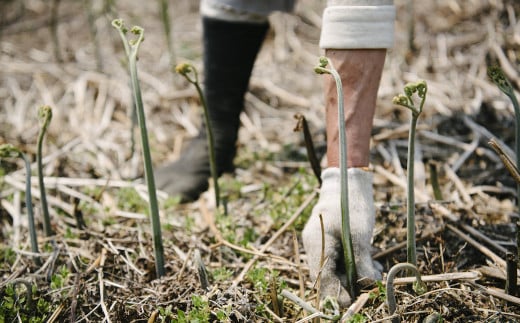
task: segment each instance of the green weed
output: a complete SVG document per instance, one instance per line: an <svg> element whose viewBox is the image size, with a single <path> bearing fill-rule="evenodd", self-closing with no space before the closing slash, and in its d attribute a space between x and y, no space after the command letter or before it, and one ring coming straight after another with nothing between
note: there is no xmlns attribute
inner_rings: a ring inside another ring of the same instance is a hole
<svg viewBox="0 0 520 323"><path fill-rule="evenodd" d="M66 287L70 277L70 272L66 266L62 265L56 273L51 276L51 279L50 288L54 290L61 290L65 287ZM62 296L66 296L66 292L65 295L62 294Z"/></svg>
<svg viewBox="0 0 520 323"><path fill-rule="evenodd" d="M376 300L380 302L385 302L386 300L386 289L382 281L376 281L377 289L377 291L371 291L369 294L369 299L374 300Z"/></svg>
<svg viewBox="0 0 520 323"><path fill-rule="evenodd" d="M214 281L219 282L228 281L233 275L233 271L229 269L222 267L218 268L215 268L211 273L212 276Z"/></svg>
<svg viewBox="0 0 520 323"><path fill-rule="evenodd" d="M117 204L118 208L125 211L148 214L148 205L146 201L141 198L141 197L134 188L129 187L127 188L122 188L118 191L116 195L118 200Z"/></svg>
<svg viewBox="0 0 520 323"><path fill-rule="evenodd" d="M51 304L44 299L40 297L35 305L33 299L37 292L37 286L24 282L19 281L18 283L8 283L0 292L0 322L17 322L42 323L46 321L48 314L52 312L51 308ZM29 291L26 289L28 288L32 289Z"/></svg>
<svg viewBox="0 0 520 323"><path fill-rule="evenodd" d="M189 310L185 311L179 310L177 312L177 320L174 320L174 322L181 323L196 323L209 322L211 312L208 301L204 296L198 295L192 295L192 306Z"/></svg>

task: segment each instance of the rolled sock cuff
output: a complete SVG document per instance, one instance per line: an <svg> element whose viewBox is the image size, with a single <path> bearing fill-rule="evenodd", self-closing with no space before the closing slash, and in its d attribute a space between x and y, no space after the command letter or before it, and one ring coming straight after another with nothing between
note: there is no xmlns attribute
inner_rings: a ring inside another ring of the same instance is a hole
<svg viewBox="0 0 520 323"><path fill-rule="evenodd" d="M349 191L357 192L361 191L364 193L369 193L368 196L372 197L372 184L373 176L372 172L364 170L361 168L352 167L347 169L347 173L349 186ZM323 170L321 175L322 181L322 185L320 189L321 194L339 194L341 189L340 187L341 173L339 167L330 167Z"/></svg>
<svg viewBox="0 0 520 323"><path fill-rule="evenodd" d="M320 40L320 47L324 49L364 49L389 48L393 47L394 37L395 5L338 5L327 7L323 14L323 22Z"/></svg>

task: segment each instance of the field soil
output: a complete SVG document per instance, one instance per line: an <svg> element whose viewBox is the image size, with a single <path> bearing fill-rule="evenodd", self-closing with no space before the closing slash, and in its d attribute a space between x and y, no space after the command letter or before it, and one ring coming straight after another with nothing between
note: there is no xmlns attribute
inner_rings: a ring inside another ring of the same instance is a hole
<svg viewBox="0 0 520 323"><path fill-rule="evenodd" d="M173 71L175 63L190 62L198 69L203 82L201 28L197 1L169 1L172 51L168 47L161 18L160 1L66 1L16 0L0 2L0 144L11 143L24 152L32 163L32 192L40 255L31 254L25 193L26 175L22 162L11 158L0 159L0 322L305 322L317 316L286 294L296 295L314 309L319 308L316 289L309 275L300 233L317 199L319 186L308 161L302 132L294 131L297 113L305 116L320 159L325 152L323 79L312 71L322 51L318 48L323 1L300 0L293 15L276 13L270 19L271 27L254 69L241 123L235 172L219 179L225 205L216 208L213 186L194 203L182 204L159 191L166 275L157 279L138 129L132 126L132 94L122 41L110 21L122 17L127 25L143 26L146 38L140 49L138 65L154 165L158 166L178 158L182 149L198 132L202 111L196 89ZM373 256L384 267L384 279L395 264L406 261L406 165L410 111L392 104L392 98L403 91L404 84L422 79L428 83L427 101L418 123L415 162L416 215L418 267L426 282L427 292L418 295L412 288L412 281L400 276L396 281L397 311L391 316L384 298L386 292L383 284L364 287L350 311L323 313L355 322L383 322L398 318L405 322L520 322L520 292L505 294L507 255L516 253L518 211L516 183L488 142L492 138L499 140L510 156L514 156L515 122L512 102L487 77L487 66L499 65L517 92L520 85L520 7L516 0L412 1L396 0L397 14L395 47L389 50L381 82L371 145L371 158L377 214ZM54 114L43 145L43 169L54 237L45 237L36 165L37 139L39 131L38 107L49 104Z"/></svg>

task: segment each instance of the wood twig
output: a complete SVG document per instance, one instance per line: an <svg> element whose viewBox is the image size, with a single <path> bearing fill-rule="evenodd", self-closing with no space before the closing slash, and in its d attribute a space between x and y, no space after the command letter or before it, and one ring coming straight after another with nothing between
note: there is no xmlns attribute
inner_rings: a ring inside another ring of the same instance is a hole
<svg viewBox="0 0 520 323"><path fill-rule="evenodd" d="M475 240L470 237L452 225L450 224L446 224L447 228L449 229L471 245L479 251L489 258L504 270L506 269L506 262L501 258L486 247L482 245Z"/></svg>
<svg viewBox="0 0 520 323"><path fill-rule="evenodd" d="M520 298L518 297L512 296L505 293L501 291L484 286L473 282L470 282L471 285L477 288L481 291L487 293L487 294L501 299L506 301L517 305L520 306Z"/></svg>
<svg viewBox="0 0 520 323"><path fill-rule="evenodd" d="M474 236L479 240L484 242L493 247L494 249L499 251L504 255L508 252L506 248L502 247L502 246L483 234L479 231L472 227L466 224L461 224L460 227L469 233Z"/></svg>
<svg viewBox="0 0 520 323"><path fill-rule="evenodd" d="M520 184L520 174L518 168L517 168L515 163L511 158L511 157L507 155L500 143L494 138L491 138L488 143L493 149L497 154L507 170L508 170L511 175L517 184Z"/></svg>

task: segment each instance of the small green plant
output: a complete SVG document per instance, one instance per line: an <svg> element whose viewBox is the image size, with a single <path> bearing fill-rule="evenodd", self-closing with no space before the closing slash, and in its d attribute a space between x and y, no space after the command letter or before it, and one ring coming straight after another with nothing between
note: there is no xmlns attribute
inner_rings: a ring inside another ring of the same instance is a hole
<svg viewBox="0 0 520 323"><path fill-rule="evenodd" d="M368 322L368 318L364 315L360 313L356 313L350 318L345 322L348 323L363 323Z"/></svg>
<svg viewBox="0 0 520 323"><path fill-rule="evenodd" d="M118 200L117 205L119 209L131 212L147 212L148 205L137 192L134 188L130 187L125 187L127 188L122 188L118 191L116 195Z"/></svg>
<svg viewBox="0 0 520 323"><path fill-rule="evenodd" d="M54 234L51 228L50 218L45 189L44 182L43 170L42 161L43 157L42 150L43 141L44 137L49 125L52 118L52 108L46 105L40 107L38 111L38 116L40 123L40 131L38 136L37 145L37 161L38 177L40 193L40 198L43 216L44 232L47 237L51 236Z"/></svg>
<svg viewBox="0 0 520 323"><path fill-rule="evenodd" d="M198 75L197 71L194 66L188 63L181 63L176 66L176 72L181 75L184 76L187 81L195 86L204 111L205 123L209 153L210 170L214 185L215 197L217 208L220 204L220 193L218 181L218 177L216 165L216 160L214 142L214 138L208 109L205 97L202 90L198 79Z"/></svg>
<svg viewBox="0 0 520 323"><path fill-rule="evenodd" d="M209 303L207 299L203 296L194 294L196 295L192 295L191 303L191 307L188 311L177 310L177 319L175 322L181 323L204 322L209 322L211 311L209 307Z"/></svg>
<svg viewBox="0 0 520 323"><path fill-rule="evenodd" d="M233 271L224 267L218 267L220 268L216 268L211 272L211 276L212 276L214 281L219 282L221 282L229 280L233 275Z"/></svg>
<svg viewBox="0 0 520 323"><path fill-rule="evenodd" d="M37 286L32 284L28 281L20 279L17 279L7 284L4 288L0 290L0 322L17 322L42 323L46 321L48 314L52 312L51 308L51 304L41 297L36 302L34 296L37 292Z"/></svg>
<svg viewBox="0 0 520 323"><path fill-rule="evenodd" d="M10 144L4 144L0 146L0 159L5 158L20 158L24 161L25 165L26 173L26 188L25 195L26 205L28 216L29 230L31 246L32 253L39 254L38 244L35 224L33 210L31 188L31 171L30 162L26 155L17 148ZM33 258L37 266L43 265L39 256L35 255Z"/></svg>
<svg viewBox="0 0 520 323"><path fill-rule="evenodd" d="M17 255L15 251L12 248L2 245L0 247L1 256L0 257L0 268L3 268L3 266L12 266L16 260ZM5 268L8 269L9 272L9 268Z"/></svg>
<svg viewBox="0 0 520 323"><path fill-rule="evenodd" d="M248 272L246 277L248 281L252 283L256 290L262 293L266 292L268 288L269 284L268 273L268 269L263 267L256 267L254 268Z"/></svg>
<svg viewBox="0 0 520 323"><path fill-rule="evenodd" d="M56 273L51 276L51 279L50 288L54 290L59 290L65 287L67 282L69 278L70 272L67 267L64 265L60 267L60 268Z"/></svg>
<svg viewBox="0 0 520 323"><path fill-rule="evenodd" d="M404 86L404 94L401 94L393 98L393 103L408 108L412 114L410 125L408 142L407 179L408 180L407 187L407 262L416 265L417 261L416 256L415 225L415 207L414 184L414 164L415 142L415 135L418 118L422 112L426 97L427 91L427 86L426 81L422 80L415 83L409 83ZM414 102L413 96L416 92L421 101L417 107Z"/></svg>
<svg viewBox="0 0 520 323"><path fill-rule="evenodd" d="M174 316L172 309L172 305L168 305L167 307L162 307L161 305L158 309L159 313L159 322L170 322L171 320Z"/></svg>
<svg viewBox="0 0 520 323"><path fill-rule="evenodd" d="M376 300L383 302L386 300L386 288L383 283L384 282L378 281L376 281L377 289L377 291L373 291L369 293L369 299Z"/></svg>
<svg viewBox="0 0 520 323"><path fill-rule="evenodd" d="M155 182L153 172L149 142L143 103L137 71L137 56L139 48L144 39L144 29L138 26L134 26L129 31L138 38L127 40L126 36L127 30L122 19L114 19L111 24L119 31L129 62L129 67L133 92L137 113L140 130L146 182L148 190L149 198L150 215L152 226L154 249L156 265L156 274L159 279L165 275L164 258L164 253L158 205Z"/></svg>
<svg viewBox="0 0 520 323"><path fill-rule="evenodd" d="M319 61L319 65L315 68L315 72L319 74L332 74L336 83L338 99L338 117L340 162L341 192L342 233L342 239L344 258L346 273L346 283L349 293L352 298L356 298L358 293L357 280L357 273L350 229L349 202L348 195L347 156L347 143L345 127L345 116L344 107L343 88L340 76L333 66L331 61L325 57L320 57ZM326 68L327 64L330 68Z"/></svg>
<svg viewBox="0 0 520 323"><path fill-rule="evenodd" d="M270 305L275 313L280 313L283 311L282 304L283 303L281 293L287 288L287 284L280 276L278 271L274 270L270 270L264 267L255 267L248 272L246 276L246 280L253 285L258 297L261 301L256 308L256 314L260 316L267 316L269 315L265 307Z"/></svg>

